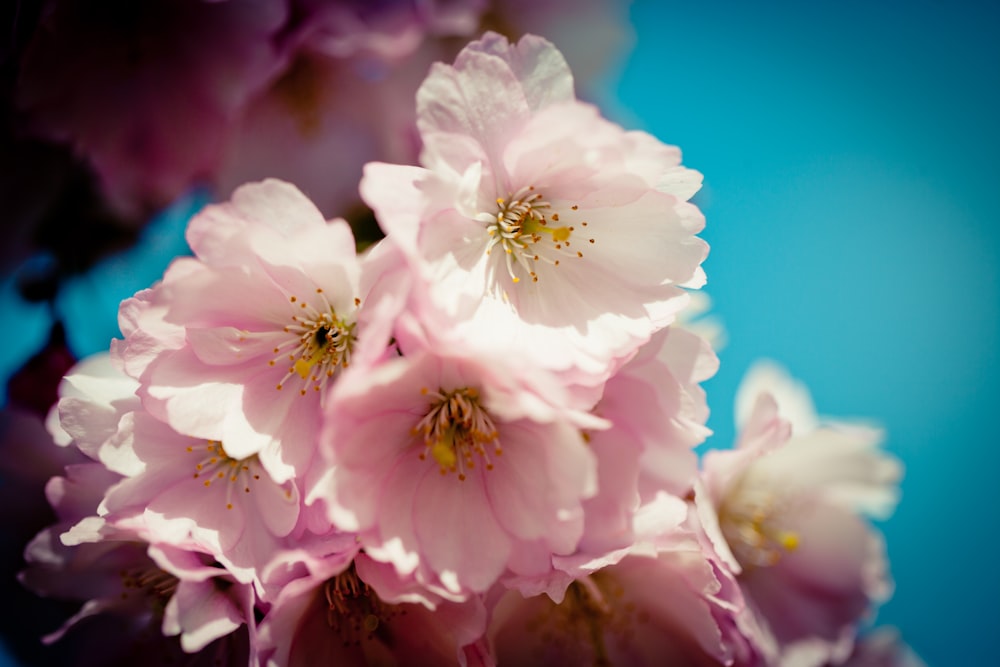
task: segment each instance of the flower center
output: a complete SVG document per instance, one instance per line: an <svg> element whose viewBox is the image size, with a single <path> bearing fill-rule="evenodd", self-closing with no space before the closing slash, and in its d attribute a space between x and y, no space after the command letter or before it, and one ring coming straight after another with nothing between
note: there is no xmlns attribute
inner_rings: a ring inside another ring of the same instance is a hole
<svg viewBox="0 0 1000 667"><path fill-rule="evenodd" d="M385 640L389 637L387 625L391 619L406 612L397 606L384 603L357 574L353 561L348 569L330 579L324 584L325 612L328 626L339 636L345 647L360 645L362 639L371 640L378 638Z"/></svg>
<svg viewBox="0 0 1000 667"><path fill-rule="evenodd" d="M799 545L799 536L797 532L784 529L780 525L780 509L772 493L751 495L737 491L737 496L727 500L721 509L719 515L720 526L724 536L738 562L745 567L769 567L777 564L785 554L796 550Z"/></svg>
<svg viewBox="0 0 1000 667"><path fill-rule="evenodd" d="M425 388L420 392L433 398L428 411L410 433L415 436L422 435L425 446L419 457L423 460L430 454L439 465L441 474L456 473L459 480L465 481L467 471L474 469L476 456L482 459L487 470L493 470L489 448L497 458L502 455L497 429L488 413L480 406L477 391L472 388L463 388L448 392L441 390L430 392Z"/></svg>
<svg viewBox="0 0 1000 667"><path fill-rule="evenodd" d="M533 186L528 186L511 195L507 200L499 197L496 201L498 208L496 214L484 213L476 217L487 224L487 231L490 237L485 253L490 254L496 246L504 250L506 269L513 283L520 282L519 272L526 273L534 283L538 281L537 262L543 262L558 267L562 258L569 257L583 258L583 252L570 250L573 226L559 226L560 213L553 211L550 203L543 199ZM588 222L581 222L581 226L587 226ZM577 211L575 204L570 210Z"/></svg>
<svg viewBox="0 0 1000 667"><path fill-rule="evenodd" d="M131 593L136 593L149 599L156 608L163 609L176 590L179 581L177 577L158 568L152 564L146 566L139 566L121 570L119 574L123 589L121 599L127 599Z"/></svg>
<svg viewBox="0 0 1000 667"><path fill-rule="evenodd" d="M205 488L212 487L213 482L222 483L229 482L226 489L226 509L233 509L232 492L242 486L245 494L251 493L252 483L259 481L261 477L259 465L256 455L243 459L235 459L227 454L220 441L208 440L204 447L187 446L187 452L199 455L192 478L202 480Z"/></svg>
<svg viewBox="0 0 1000 667"><path fill-rule="evenodd" d="M649 622L649 613L636 607L635 603L621 601L626 591L607 573L599 572L575 581L569 586L562 602L557 605L551 602L535 616L529 619L526 630L537 642L571 664L611 665L608 640L625 648L629 645L636 632L636 626Z"/></svg>
<svg viewBox="0 0 1000 667"><path fill-rule="evenodd" d="M317 294L321 302L318 309L294 295L290 297L290 303L298 305L296 314L292 316L292 324L284 327L283 331L293 335L272 350L278 356L268 362L271 367L285 361L290 364L285 375L275 387L279 390L283 389L288 380L297 376L304 382L299 391L302 396L306 395L310 384L316 393L322 390L340 368L346 368L349 364L351 352L356 337L354 333L356 323L339 317L326 299L321 289L316 289Z"/></svg>

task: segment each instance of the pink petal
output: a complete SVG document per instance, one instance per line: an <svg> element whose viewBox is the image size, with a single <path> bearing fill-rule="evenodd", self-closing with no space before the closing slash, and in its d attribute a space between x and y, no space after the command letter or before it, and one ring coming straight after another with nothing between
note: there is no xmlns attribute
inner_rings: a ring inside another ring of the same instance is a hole
<svg viewBox="0 0 1000 667"><path fill-rule="evenodd" d="M496 582L504 568L512 547L510 539L496 521L493 510L477 473L462 482L453 475L445 476L430 473L424 477L415 495L413 516L414 528L429 568L437 573L446 587L456 592L463 590L483 592Z"/></svg>

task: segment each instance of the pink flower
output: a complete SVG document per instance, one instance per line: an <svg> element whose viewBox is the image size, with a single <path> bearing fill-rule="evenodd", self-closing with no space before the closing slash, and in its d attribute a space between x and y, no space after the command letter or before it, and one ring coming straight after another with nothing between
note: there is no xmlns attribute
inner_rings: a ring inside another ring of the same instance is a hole
<svg viewBox="0 0 1000 667"><path fill-rule="evenodd" d="M447 356L424 349L370 368L353 368L336 389L327 413L322 445L334 468L328 484L315 488L311 495L323 498L329 505L331 521L342 530L358 532L361 544L372 558L393 564L402 577L412 575L433 592L451 599L462 599L491 587L508 567L515 571L545 563L555 553L573 553L581 536L584 518L582 502L596 493L596 461L582 438L581 429L604 427L603 421L563 408L564 390L553 378L540 374L522 378L498 359Z"/></svg>
<svg viewBox="0 0 1000 667"><path fill-rule="evenodd" d="M357 187L365 163L375 159L414 163L420 150L415 124L414 97L418 84L434 61L453 57L456 48L447 37L472 35L476 30L483 3L477 0L463 0L451 3L407 2L381 3L307 0L296 3L300 20L284 44L287 64L266 90L253 99L233 125L216 178L217 190L225 195L240 183L274 176L293 183L307 193L326 216L357 214L360 203Z"/></svg>
<svg viewBox="0 0 1000 667"><path fill-rule="evenodd" d="M254 611L253 587L235 582L229 571L219 567L205 554L163 545L150 545L148 552L150 557L162 572L177 577L178 583L163 612L163 633L167 636L179 635L182 648L188 653L200 651L217 638L225 637L244 625L250 630L251 656L255 650Z"/></svg>
<svg viewBox="0 0 1000 667"><path fill-rule="evenodd" d="M263 591L259 570L271 560L282 539L294 529L300 509L298 490L294 482L275 483L255 456L235 458L229 454L223 442L183 436L145 411L134 394L136 383L113 368L106 354L83 362L64 382L64 396L59 407L64 428L75 436L75 444L124 478L106 491L96 511L112 526L140 529L151 542L195 547L217 558L241 583L255 583Z"/></svg>
<svg viewBox="0 0 1000 667"><path fill-rule="evenodd" d="M209 183L224 197L240 182L280 176L308 192L326 215L347 214L358 202L356 187L363 163L373 159L413 163L419 152L413 97L418 83L432 62L454 58L459 37L470 37L489 27L553 35L589 75L609 62L609 52L622 43L625 20L621 3L598 0L574 3L488 2L484 0L381 2L295 0L253 0L243 3L151 0L139 8L118 4L96 13L77 0L48 3L20 71L16 98L37 132L49 139L66 142L95 168L107 194L120 210L133 215L166 203L197 182ZM132 110L123 122L119 108Z"/></svg>
<svg viewBox="0 0 1000 667"><path fill-rule="evenodd" d="M699 210L685 201L699 188L701 175L680 166L680 152L643 133L628 132L600 118L595 108L574 100L572 77L561 55L546 41L529 35L513 46L497 34L489 33L463 50L453 66L435 65L418 93L418 124L424 145L423 168L372 163L367 166L360 190L388 236L409 257L425 299L413 307L444 346L453 341L474 341L484 349L506 348L542 367L558 370L576 369L606 379L611 361L628 355L649 338L653 331L670 323L685 301L678 285L703 283L699 267L707 246L693 235L704 226Z"/></svg>
<svg viewBox="0 0 1000 667"><path fill-rule="evenodd" d="M630 546L634 540L633 517L641 503L651 501L660 491L679 496L687 494L697 476L697 458L692 449L711 433L704 425L708 415L704 392L697 384L714 375L718 362L707 342L675 326L659 332L605 384L603 395L592 412L612 423L610 429L588 433L588 442L598 461L598 494L585 502L586 526L580 549L595 555Z"/></svg>
<svg viewBox="0 0 1000 667"><path fill-rule="evenodd" d="M158 542L179 544L192 543L211 554L243 583L253 582L263 591L258 570L272 558L281 541L295 526L300 507L298 489L292 481L279 484L270 478L255 456L239 459L230 456L222 442L200 440L181 435L147 414L133 413L134 432L130 434L136 455L145 465L141 473L127 478L110 489L100 509L108 521L130 526L139 517Z"/></svg>
<svg viewBox="0 0 1000 667"><path fill-rule="evenodd" d="M230 634L252 619L253 593L251 586L238 584L227 571L214 565L211 556L166 545L152 545L140 532L113 526L91 513L105 492L119 477L98 464L68 466L66 477L56 477L49 481L46 492L61 521L38 535L28 546L24 555L30 566L19 576L24 584L42 595L87 601L80 610L44 641L55 641L85 619L106 615L121 617L114 644L103 649L108 655L127 654L132 643L148 641L149 630L161 638L159 650L174 653L174 641L165 638L179 636L183 652L194 653ZM215 650L248 653L247 634L233 638Z"/></svg>
<svg viewBox="0 0 1000 667"><path fill-rule="evenodd" d="M882 538L863 520L864 514L885 518L895 505L900 468L897 461L876 449L882 438L878 429L818 420L807 392L774 366L761 365L749 373L738 398L737 415L747 415L736 451L709 451L704 460L705 494L718 515L718 531L714 531L714 543L734 572L754 608L782 647L781 665L817 665L844 660L852 648L857 623L873 604L885 600L891 591ZM791 424L782 419L787 409Z"/></svg>
<svg viewBox="0 0 1000 667"><path fill-rule="evenodd" d="M489 633L499 664L521 665L582 664L628 665L632 666L732 664L735 655L731 631L722 630L738 608L729 597L713 563L705 556L695 535L682 527L688 510L682 500L663 496L645 512L661 532L633 549L621 551L602 559L574 564L564 561L571 579L567 588L550 590L549 594L526 598L512 590L502 594L493 610ZM759 664L749 660L738 664Z"/></svg>
<svg viewBox="0 0 1000 667"><path fill-rule="evenodd" d="M64 476L53 476L45 486L45 494L57 516L57 522L34 537L25 550L25 558L30 567L18 576L23 584L42 595L60 595L78 588L85 598L92 597L103 584L95 577L81 577L78 572L87 568L93 553L79 552L63 544L60 536L86 519L92 535L99 538L105 523L94 515L97 507L107 489L121 478L97 463L67 465ZM106 551L114 547L101 547ZM83 565L75 565L79 560Z"/></svg>
<svg viewBox="0 0 1000 667"><path fill-rule="evenodd" d="M275 177L293 183L307 193L325 215L357 216L361 204L358 187L363 165L370 160L415 161L419 148L416 129L413 96L419 80L439 54L435 48L425 47L384 73L384 77L376 81L368 80L349 63L306 49L294 55L288 67L266 92L253 100L232 127L216 176L216 190L225 197L242 183L267 177Z"/></svg>
<svg viewBox="0 0 1000 667"><path fill-rule="evenodd" d="M326 2L311 0L295 3L301 19L283 45L287 63L266 90L250 101L233 125L216 178L217 191L225 196L238 184L273 176L293 183L308 194L326 216L356 214L360 205L357 188L364 163L375 160L414 165L420 152L415 96L420 83L434 62L453 60L458 50L456 37L470 38L488 28L504 30L513 38L527 32L554 36L556 43L567 49L569 62L581 65L585 77L607 67L613 53L626 41L623 3L603 1L535 3L475 0L384 2Z"/></svg>
<svg viewBox="0 0 1000 667"><path fill-rule="evenodd" d="M114 349L124 368L141 382L139 394L149 412L186 436L224 442L227 456L237 460L258 456L265 469L279 483L305 471L314 453L321 402L340 371L359 356L382 354L388 335L388 325L368 329L358 308L362 294L362 273L349 227L341 219L327 223L316 208L294 187L276 180L240 187L230 203L209 207L189 223L188 240L197 257L176 260L160 284L122 305L123 342Z"/></svg>
<svg viewBox="0 0 1000 667"><path fill-rule="evenodd" d="M122 424L123 416L141 409L141 404L135 393L138 388L137 382L120 371L107 354L97 354L83 359L70 370L60 383L58 390L60 399L48 416L47 425L57 444L64 446L72 445L92 459L100 462L109 470L121 475L138 474L144 467L132 449L130 424Z"/></svg>
<svg viewBox="0 0 1000 667"><path fill-rule="evenodd" d="M736 665L753 666L773 665L778 663L780 654L778 643L748 599L738 579L739 567L734 573L732 555L719 533L718 519L714 509L706 499L707 494L701 481L697 480L688 502L689 511L685 528L695 534L703 552L712 564L715 572L722 586L718 599L726 601L722 606L726 613L717 613L716 618L727 644L730 648ZM643 507L647 516L656 503L651 503L649 508Z"/></svg>
<svg viewBox="0 0 1000 667"><path fill-rule="evenodd" d="M482 665L482 649L475 644L485 631L486 613L481 602L476 599L463 603L437 601L436 609L388 597L375 585L397 578L391 567L376 563L360 553L352 561L350 553L308 563L308 574L287 584L265 617L260 628L262 664L271 667L302 667L318 664ZM396 581L390 588L398 588L403 582Z"/></svg>
<svg viewBox="0 0 1000 667"><path fill-rule="evenodd" d="M239 3L192 0L110 4L97 9L85 2L66 0L49 4L26 54L18 83L17 100L39 131L49 138L68 142L96 168L108 197L123 211L134 215L168 203L197 180L211 176L229 126L249 98L267 82L281 62L274 39L288 16L285 0L255 0Z"/></svg>

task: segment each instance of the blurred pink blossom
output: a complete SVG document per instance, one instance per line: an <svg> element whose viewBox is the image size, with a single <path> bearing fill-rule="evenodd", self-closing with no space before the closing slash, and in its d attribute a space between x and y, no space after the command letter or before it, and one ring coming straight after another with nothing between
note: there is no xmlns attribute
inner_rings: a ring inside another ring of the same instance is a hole
<svg viewBox="0 0 1000 667"><path fill-rule="evenodd" d="M737 413L742 419L742 432L735 451L711 451L704 457L704 479L707 497L719 517L714 543L737 576L749 602L782 647L780 665L817 665L844 660L850 653L858 625L874 604L886 600L892 590L882 537L868 525L863 515L885 518L895 505L901 468L897 461L878 449L882 432L870 427L818 420L807 391L774 365L760 364L747 375L738 397Z"/></svg>
<svg viewBox="0 0 1000 667"><path fill-rule="evenodd" d="M49 2L22 63L16 95L18 103L38 132L50 139L67 142L96 169L108 198L126 215L140 215L163 206L197 182L210 180L230 126L248 100L272 78L282 62L275 38L287 19L287 0L242 0L238 2L205 2L201 0L158 0L93 4L76 0Z"/></svg>
<svg viewBox="0 0 1000 667"><path fill-rule="evenodd" d="M181 650L194 654L243 626L252 627L253 592L250 586L236 583L225 569L213 566L213 559L206 554L166 545L153 545L140 532L112 526L92 513L108 487L119 478L98 463L68 466L66 476L51 479L46 491L61 521L38 535L26 548L27 569L19 575L22 583L42 595L86 601L79 611L44 640L48 642L59 640L67 631L89 618L101 624L107 616L118 618L117 639L102 649L108 658L129 654L134 644L148 642L151 635L165 657L176 650L170 637L179 636ZM230 648L216 647L228 654L249 656L252 652L253 632L226 640Z"/></svg>

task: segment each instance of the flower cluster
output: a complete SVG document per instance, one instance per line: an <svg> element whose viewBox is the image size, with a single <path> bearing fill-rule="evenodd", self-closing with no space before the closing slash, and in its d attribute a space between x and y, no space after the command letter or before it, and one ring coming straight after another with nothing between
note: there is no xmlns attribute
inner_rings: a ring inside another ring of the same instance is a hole
<svg viewBox="0 0 1000 667"><path fill-rule="evenodd" d="M514 43L488 32L461 52L453 65L435 64L416 94L421 166L368 163L359 189L386 236L359 255L349 224L324 214L293 185L274 179L245 185L192 219L186 236L194 255L174 261L160 282L121 304L121 340L67 374L51 429L58 442L88 456L47 486L59 522L31 542L23 581L37 592L87 601L50 640L103 616L125 621L118 640L151 643L157 655L233 665L391 664L530 665L830 665L873 655L856 642L862 620L891 590L881 539L865 520L892 511L901 467L878 449L881 434L872 428L818 420L806 391L769 365L748 376L738 411L742 431L734 450L709 452L700 466L694 449L709 436L704 382L718 367L711 343L684 326L691 290L704 284L703 216L690 200L701 184L701 174L682 166L679 151L642 132L625 131L576 98L570 67L549 41L529 35ZM351 45L334 31L325 35L329 47Z"/></svg>
<svg viewBox="0 0 1000 667"><path fill-rule="evenodd" d="M117 213L131 218L171 202L193 184L204 184L225 197L240 183L268 176L282 178L311 193L325 215L355 205L361 165L376 158L412 162L419 147L414 126L412 96L426 69L436 60L454 57L458 44L491 26L513 36L532 31L564 38L566 32L587 31L593 40L572 59L595 72L613 44L622 42L624 3L606 0L535 3L522 0L395 0L387 3L362 0L239 0L235 2L180 0L112 1L96 9L83 0L51 0L40 4L37 28L26 37L14 101L32 135L68 146L92 172L102 195Z"/></svg>
<svg viewBox="0 0 1000 667"><path fill-rule="evenodd" d="M373 159L413 164L421 150L413 96L432 62L452 60L464 43L490 28L515 39L529 32L546 35L565 50L583 91L628 48L627 0L232 0L108 0L97 7L87 0L18 0L5 25L0 98L5 104L0 119L0 169L5 176L0 273L17 272L17 289L27 301L62 301L78 273L94 280L93 267L108 255L142 243L143 226L190 201L228 199L239 184L278 177L305 191L326 217L345 216L365 243L378 239L381 232L357 193L363 165ZM164 268L159 265L130 287L132 291ZM76 351L98 348L75 341ZM62 319L73 317L56 305ZM182 252L178 246L159 257Z"/></svg>

